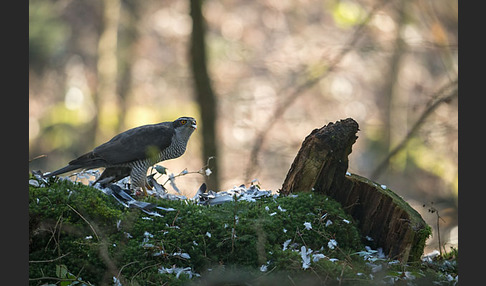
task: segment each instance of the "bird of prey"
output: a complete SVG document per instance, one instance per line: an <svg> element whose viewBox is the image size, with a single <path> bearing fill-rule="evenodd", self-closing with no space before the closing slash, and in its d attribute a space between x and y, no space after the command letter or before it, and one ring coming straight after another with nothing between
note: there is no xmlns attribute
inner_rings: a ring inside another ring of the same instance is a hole
<svg viewBox="0 0 486 286"><path fill-rule="evenodd" d="M130 176L131 183L134 189L141 188L146 196L146 187L150 187L147 182L146 176L149 167L161 161L172 159L179 157L185 152L188 141L193 132L197 127L196 120L191 117L181 117L172 122L164 122L156 124L145 125L133 128L123 132L115 136L110 140L98 146L91 151L69 162L67 166L55 171L44 174L44 177L51 177L78 169L90 169L104 167L105 169L101 175L94 183L98 182L102 185L117 181L125 177Z"/></svg>

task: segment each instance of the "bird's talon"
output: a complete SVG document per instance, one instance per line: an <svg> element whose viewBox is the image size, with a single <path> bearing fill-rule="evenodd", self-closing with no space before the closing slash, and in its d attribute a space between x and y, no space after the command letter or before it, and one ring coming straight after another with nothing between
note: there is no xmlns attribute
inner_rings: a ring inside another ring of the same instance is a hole
<svg viewBox="0 0 486 286"><path fill-rule="evenodd" d="M144 196L148 196L148 194L145 185L143 188L142 186L142 191L144 192L142 192Z"/></svg>

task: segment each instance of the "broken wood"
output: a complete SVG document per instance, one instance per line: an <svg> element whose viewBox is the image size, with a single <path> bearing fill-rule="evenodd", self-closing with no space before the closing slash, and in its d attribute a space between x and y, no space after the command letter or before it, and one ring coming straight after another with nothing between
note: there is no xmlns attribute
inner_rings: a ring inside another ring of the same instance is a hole
<svg viewBox="0 0 486 286"><path fill-rule="evenodd" d="M430 228L415 210L399 196L387 188L358 175L346 174L348 166L348 157L357 138L356 134L359 129L358 123L352 118L348 118L312 131L305 139L288 173L279 194L286 195L292 193L312 191L326 195L341 203L344 209L356 220L363 235L372 238L377 247L382 247L385 254L392 258L398 259L404 263L419 260L423 252L426 240L430 234Z"/></svg>

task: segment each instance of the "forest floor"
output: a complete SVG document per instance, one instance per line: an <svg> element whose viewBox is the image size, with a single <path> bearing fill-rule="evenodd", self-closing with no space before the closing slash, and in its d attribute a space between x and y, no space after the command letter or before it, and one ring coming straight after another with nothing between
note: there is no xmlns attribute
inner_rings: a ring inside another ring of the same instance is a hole
<svg viewBox="0 0 486 286"><path fill-rule="evenodd" d="M339 203L323 195L312 193L301 193L297 195L281 196L262 189L257 185L236 187L224 193L230 198L213 205L206 203L217 196L205 194L205 199L183 199L175 194L167 198L125 196L126 200L113 190L92 187L64 178L46 180L32 174L29 179L29 285L264 285L271 283L288 285L456 285L458 281L457 248L441 254L434 252L418 261L405 264L384 255L381 249L368 237L363 237L352 218L346 214Z"/></svg>

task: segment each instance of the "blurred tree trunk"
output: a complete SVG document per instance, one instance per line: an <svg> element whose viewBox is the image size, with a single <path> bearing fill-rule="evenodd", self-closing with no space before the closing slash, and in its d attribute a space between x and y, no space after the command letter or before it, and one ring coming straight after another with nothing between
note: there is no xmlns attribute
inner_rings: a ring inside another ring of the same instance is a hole
<svg viewBox="0 0 486 286"><path fill-rule="evenodd" d="M394 45L394 49L389 62L390 67L384 80L384 84L382 94L381 104L383 112L383 119L384 125L383 136L381 142L383 142L383 153L388 153L391 149L393 143L394 127L398 125L393 123L393 121L401 116L396 113L401 112L402 107L394 108L397 100L397 86L402 56L404 55L405 45L401 35L406 15L406 1L399 1L397 9L397 17L396 21L397 25ZM377 178L371 178L376 180Z"/></svg>
<svg viewBox="0 0 486 286"><path fill-rule="evenodd" d="M210 166L212 173L207 179L208 188L219 192L218 167L218 151L216 139L216 130L217 106L216 97L213 91L207 68L205 37L205 22L202 13L202 0L189 0L191 9L190 14L192 18L192 27L190 52L190 56L195 86L195 92L197 101L199 105L202 122L203 152L202 156L203 162L207 161L209 157L214 157Z"/></svg>
<svg viewBox="0 0 486 286"><path fill-rule="evenodd" d="M97 85L96 92L94 96L94 101L97 111L92 128L92 132L94 140L94 145L105 139L109 136L113 135L113 131L117 129L119 112L119 100L116 93L117 91L117 48L118 28L120 9L120 0L103 0L102 30L98 44L97 77Z"/></svg>
<svg viewBox="0 0 486 286"><path fill-rule="evenodd" d="M140 12L142 3L136 0L125 0L122 7L124 12L123 15L127 18L121 19L125 24L125 28L120 33L118 38L119 46L118 50L119 54L118 67L118 82L117 89L120 101L120 107L119 120L116 133L120 133L126 129L125 124L127 112L129 108L129 96L132 85L132 67L136 57L135 52L136 47L135 46L140 35L138 29L138 22L140 18Z"/></svg>

